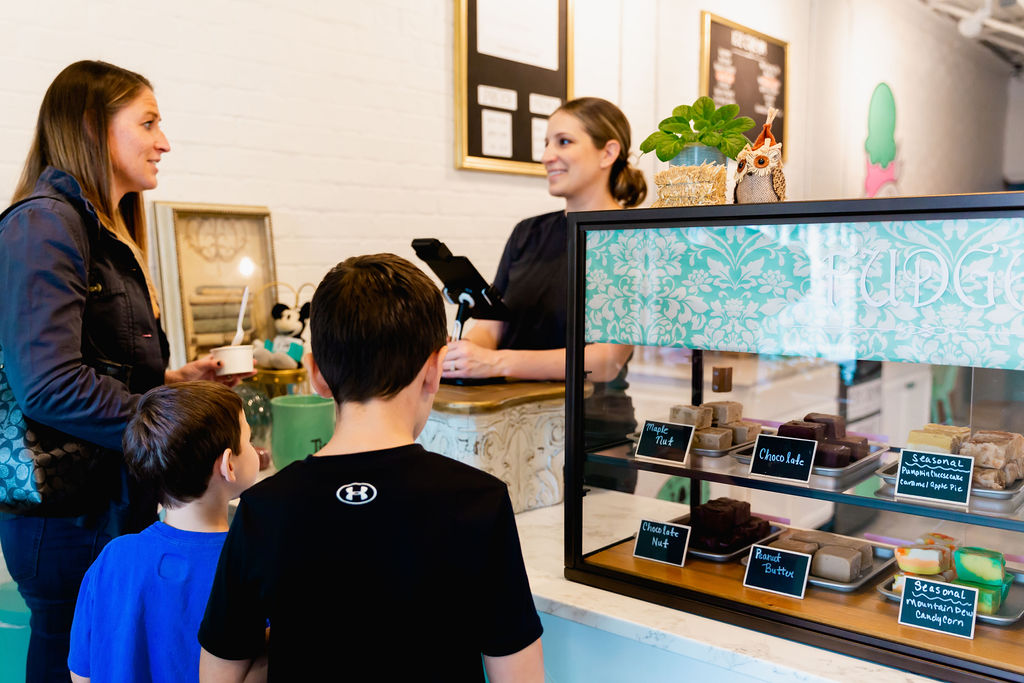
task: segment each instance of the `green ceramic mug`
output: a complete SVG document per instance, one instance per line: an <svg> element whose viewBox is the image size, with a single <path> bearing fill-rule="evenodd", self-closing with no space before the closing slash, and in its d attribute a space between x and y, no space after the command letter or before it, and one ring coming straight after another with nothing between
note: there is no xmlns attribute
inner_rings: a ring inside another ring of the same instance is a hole
<svg viewBox="0 0 1024 683"><path fill-rule="evenodd" d="M304 458L320 449L331 437L334 429L335 413L334 401L314 395L288 395L271 398L272 414L271 441L271 457L276 468L280 470L290 463Z"/></svg>

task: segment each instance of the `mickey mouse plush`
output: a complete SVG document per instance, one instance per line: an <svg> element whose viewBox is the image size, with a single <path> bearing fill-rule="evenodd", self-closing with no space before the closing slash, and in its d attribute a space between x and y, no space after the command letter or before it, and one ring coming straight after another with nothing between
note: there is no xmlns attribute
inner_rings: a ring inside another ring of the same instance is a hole
<svg viewBox="0 0 1024 683"><path fill-rule="evenodd" d="M310 302L305 302L298 311L282 303L275 304L271 311L275 329L278 333L273 340L256 340L253 345L255 362L258 367L277 369L293 369L301 366L301 361L305 348L302 337L310 311Z"/></svg>

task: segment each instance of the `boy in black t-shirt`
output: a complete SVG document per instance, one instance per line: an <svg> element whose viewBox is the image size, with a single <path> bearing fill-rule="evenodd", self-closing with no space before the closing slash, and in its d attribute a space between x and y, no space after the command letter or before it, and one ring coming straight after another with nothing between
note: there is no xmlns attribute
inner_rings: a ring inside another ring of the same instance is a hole
<svg viewBox="0 0 1024 683"><path fill-rule="evenodd" d="M291 465L243 494L222 553L199 637L202 648L200 681L239 681L250 659L267 648L270 680L375 680L405 678L446 681L483 681L484 666L491 681L543 681L541 626L532 600L506 485L495 477L413 444L427 419L440 380L446 348L446 317L440 293L430 280L410 262L390 254L350 258L329 271L314 293L310 317L312 356L307 361L311 384L319 394L335 398L337 419L334 435L318 453ZM270 623L269 644L263 640L268 619Z"/></svg>

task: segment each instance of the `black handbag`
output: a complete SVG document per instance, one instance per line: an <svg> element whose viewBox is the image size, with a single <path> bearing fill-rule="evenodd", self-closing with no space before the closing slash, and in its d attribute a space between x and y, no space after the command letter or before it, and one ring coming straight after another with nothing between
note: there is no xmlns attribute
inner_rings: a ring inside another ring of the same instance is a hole
<svg viewBox="0 0 1024 683"><path fill-rule="evenodd" d="M0 510L9 512L41 514L65 512L70 502L80 500L88 487L92 472L97 468L101 448L25 417L15 398L6 374L3 349L0 347ZM38 197L30 197L11 206L0 215L0 221L17 206Z"/></svg>

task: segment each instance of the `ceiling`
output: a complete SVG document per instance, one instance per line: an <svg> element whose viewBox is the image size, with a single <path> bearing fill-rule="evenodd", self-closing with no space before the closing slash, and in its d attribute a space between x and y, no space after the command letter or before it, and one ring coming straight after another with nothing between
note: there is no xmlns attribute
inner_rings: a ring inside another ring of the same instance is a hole
<svg viewBox="0 0 1024 683"><path fill-rule="evenodd" d="M1018 69L1024 67L1024 0L920 0L931 10L955 23L961 35L968 39L977 40Z"/></svg>

